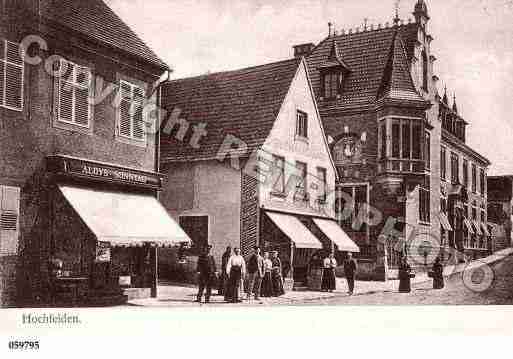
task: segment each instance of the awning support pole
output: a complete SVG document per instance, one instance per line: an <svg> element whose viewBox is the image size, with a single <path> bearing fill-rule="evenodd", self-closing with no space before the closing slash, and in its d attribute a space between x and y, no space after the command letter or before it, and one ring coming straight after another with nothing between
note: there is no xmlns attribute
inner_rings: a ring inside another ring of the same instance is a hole
<svg viewBox="0 0 513 359"><path fill-rule="evenodd" d="M150 246L150 250L153 249L154 251L153 255L154 259L154 262L150 264L152 267L152 276L151 293L151 297L153 298L157 298L158 272L158 246L156 246L152 248Z"/></svg>

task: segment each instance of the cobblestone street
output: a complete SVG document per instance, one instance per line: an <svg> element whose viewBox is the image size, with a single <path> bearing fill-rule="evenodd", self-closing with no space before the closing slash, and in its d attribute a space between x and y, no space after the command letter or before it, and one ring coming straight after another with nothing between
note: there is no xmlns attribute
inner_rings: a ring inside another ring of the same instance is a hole
<svg viewBox="0 0 513 359"><path fill-rule="evenodd" d="M408 294L398 293L398 280L393 280L386 282L371 282L357 281L354 296L346 295L347 287L344 279L337 279L337 290L333 293L311 292L289 292L278 298L264 298L258 301L252 300L237 304L224 303L222 297L213 295L209 305L194 303L197 287L184 287L168 285L159 286L159 299L147 299L133 300L128 303L133 306L168 307L228 306L226 307L281 305L491 305L513 305L513 255L510 255L496 262L489 267L493 270L494 279L492 284L487 290L480 292L470 289L469 280L463 281L464 272L453 274L446 282L445 288L441 290L432 290L432 281L423 274L418 275L412 283L412 292Z"/></svg>

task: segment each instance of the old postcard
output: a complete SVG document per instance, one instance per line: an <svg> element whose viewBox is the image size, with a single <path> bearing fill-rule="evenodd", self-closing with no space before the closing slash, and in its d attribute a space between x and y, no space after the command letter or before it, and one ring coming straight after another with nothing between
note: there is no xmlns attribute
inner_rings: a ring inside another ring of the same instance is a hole
<svg viewBox="0 0 513 359"><path fill-rule="evenodd" d="M268 315L286 333L295 333L297 316L305 316L304 327L337 328L336 317L346 330L367 331L358 320L374 319L368 310L379 310L384 317L426 319L415 323L426 330L450 330L456 304L469 313L462 327L471 332L475 325L469 318L480 318L484 330L512 333L511 322L486 327L486 320L505 318L513 301L513 157L511 153L513 80L513 2L504 0L337 0L246 1L128 0L0 0L0 331L1 345L8 355L21 351L36 353L51 344L42 337L49 329L54 339L62 333L134 333L135 323L161 322L151 330L188 333L191 318L204 329L221 316L267 328L260 319ZM313 336L323 337L339 329L319 329ZM422 306L438 306L438 314Z"/></svg>

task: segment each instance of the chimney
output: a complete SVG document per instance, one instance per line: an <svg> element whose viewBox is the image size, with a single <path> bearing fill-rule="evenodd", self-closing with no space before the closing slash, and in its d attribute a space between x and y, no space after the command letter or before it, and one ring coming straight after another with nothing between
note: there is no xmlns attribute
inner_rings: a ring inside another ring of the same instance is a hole
<svg viewBox="0 0 513 359"><path fill-rule="evenodd" d="M309 43L305 44L302 44L293 46L294 52L294 57L296 58L305 57L309 55L315 46L313 43Z"/></svg>

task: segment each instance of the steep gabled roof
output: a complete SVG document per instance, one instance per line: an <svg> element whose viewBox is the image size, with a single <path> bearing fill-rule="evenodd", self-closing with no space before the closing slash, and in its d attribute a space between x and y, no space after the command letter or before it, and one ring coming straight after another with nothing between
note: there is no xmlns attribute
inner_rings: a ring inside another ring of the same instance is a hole
<svg viewBox="0 0 513 359"><path fill-rule="evenodd" d="M320 110L351 108L364 106L375 102L383 80L385 68L389 62L390 52L396 38L395 34L399 32L403 43L407 61L411 62L414 55L414 50L418 34L418 25L413 23L394 27L389 27L359 32L347 33L331 37L324 40L315 48L307 59L310 77L317 97L319 99L321 86L319 69L329 56L331 51L332 41L336 42L339 55L351 70L344 80L341 98L328 101L319 102Z"/></svg>
<svg viewBox="0 0 513 359"><path fill-rule="evenodd" d="M301 59L291 59L274 63L232 71L223 72L172 81L163 86L163 105L171 114L174 109L179 109L181 118L187 121L190 128L200 123L206 124L207 135L201 139L199 148L193 148L189 143L192 131L181 141L176 139L175 132L162 135L161 147L162 161L179 161L215 159L227 135L235 136L247 145L246 151L248 155L263 145L268 137L298 69Z"/></svg>
<svg viewBox="0 0 513 359"><path fill-rule="evenodd" d="M130 54L152 65L166 70L168 67L130 28L126 23L122 20L101 0L41 0L41 14L43 18L59 24L102 43L108 46Z"/></svg>
<svg viewBox="0 0 513 359"><path fill-rule="evenodd" d="M405 48L400 33L396 32L393 39L391 48L390 48L388 61L384 69L383 79L377 94L377 101L384 98L410 101L419 101L423 102L424 100L419 94L416 89L413 82L410 71Z"/></svg>

